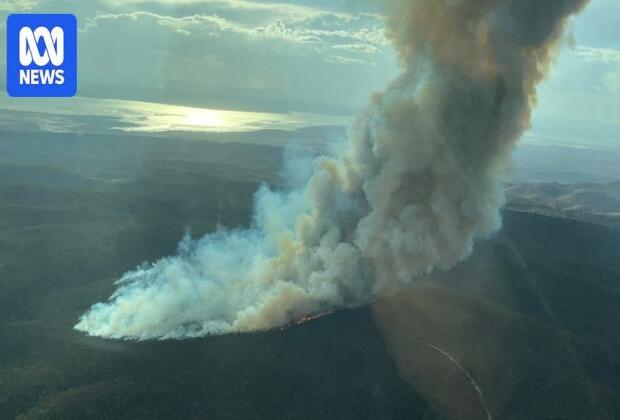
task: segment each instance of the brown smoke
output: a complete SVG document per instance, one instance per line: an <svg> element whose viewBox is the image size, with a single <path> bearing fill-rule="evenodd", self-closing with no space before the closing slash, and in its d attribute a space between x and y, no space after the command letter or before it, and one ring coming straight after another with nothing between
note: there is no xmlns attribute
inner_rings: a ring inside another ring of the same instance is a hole
<svg viewBox="0 0 620 420"><path fill-rule="evenodd" d="M404 71L387 92L375 98L375 106L385 109L385 120L392 123L394 131L407 132L419 143L427 141L435 145L429 167L416 171L403 171L405 179L383 205L388 213L403 208L403 201L418 202L427 235L424 240L435 242L442 258L432 267L448 269L458 258L458 251L471 250L469 239L487 235L497 227L493 223L500 205L498 177L515 143L529 126L531 113L536 101L536 86L546 74L567 20L586 5L586 0L388 0L388 35L393 41ZM379 299L374 306L375 315L404 377L410 381L448 418L459 419L489 418L510 396L517 365L511 358L510 341L515 335L515 316L500 306L438 285L436 279L418 279L413 289ZM385 239L387 226L379 222L373 225L379 229L373 255L382 282L389 284L400 274L393 271L396 252ZM390 96L393 91L411 93L415 100L409 107L401 94L400 111L395 112ZM403 231L419 232L422 228L412 227ZM412 258L411 262L420 268L420 261ZM429 205L435 200L442 205ZM421 121L408 125L419 117Z"/></svg>

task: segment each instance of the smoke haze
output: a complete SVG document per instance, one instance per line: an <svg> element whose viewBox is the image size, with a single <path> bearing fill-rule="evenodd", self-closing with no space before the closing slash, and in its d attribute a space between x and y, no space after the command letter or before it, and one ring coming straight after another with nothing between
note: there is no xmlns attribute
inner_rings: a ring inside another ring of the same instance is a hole
<svg viewBox="0 0 620 420"><path fill-rule="evenodd" d="M256 193L253 225L247 230L221 230L196 241L186 238L180 243L178 254L126 273L108 302L95 304L75 327L92 335L114 338L143 339L179 338L270 329L318 312L366 304L379 295L392 293L411 283L417 276L448 269L471 253L475 240L489 236L501 226L499 210L504 202L499 179L514 144L528 126L535 99L535 87L544 75L567 18L584 6L587 0L387 0L387 33L399 56L403 73L382 93L376 94L351 130L349 142L341 153L287 165L286 177L292 188L282 192L264 187Z"/></svg>

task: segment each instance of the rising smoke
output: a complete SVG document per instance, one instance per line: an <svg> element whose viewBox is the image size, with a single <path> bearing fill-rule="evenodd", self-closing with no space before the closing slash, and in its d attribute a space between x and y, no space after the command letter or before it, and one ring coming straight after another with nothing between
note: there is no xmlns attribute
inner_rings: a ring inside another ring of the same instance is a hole
<svg viewBox="0 0 620 420"><path fill-rule="evenodd" d="M504 201L499 179L514 144L528 126L535 99L535 87L544 75L567 18L581 8L588 0L387 0L388 36L394 43L403 71L382 94L377 94L351 130L349 143L341 155L317 157L310 166L290 175L298 185L286 191L273 191L265 187L256 193L254 222L249 230L221 230L196 241L186 239L180 244L178 254L124 274L109 302L96 304L79 321L75 328L97 336L135 339L178 338L270 329L314 313L365 304L378 295L390 293L411 283L416 276L449 268L470 254L475 240L493 234L501 224L499 210Z"/></svg>

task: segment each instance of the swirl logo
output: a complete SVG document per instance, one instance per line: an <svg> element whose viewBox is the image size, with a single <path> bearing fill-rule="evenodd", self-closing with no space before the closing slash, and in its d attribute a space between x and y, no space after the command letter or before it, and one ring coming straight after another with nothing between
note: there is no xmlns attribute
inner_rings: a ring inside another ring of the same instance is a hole
<svg viewBox="0 0 620 420"><path fill-rule="evenodd" d="M19 58L22 66L30 66L33 62L38 66L45 66L50 63L55 66L61 66L64 60L64 30L60 27L56 26L51 31L45 27L37 27L34 31L29 27L23 27L19 33ZM38 43L41 39L44 41L45 49L42 55L40 53Z"/></svg>

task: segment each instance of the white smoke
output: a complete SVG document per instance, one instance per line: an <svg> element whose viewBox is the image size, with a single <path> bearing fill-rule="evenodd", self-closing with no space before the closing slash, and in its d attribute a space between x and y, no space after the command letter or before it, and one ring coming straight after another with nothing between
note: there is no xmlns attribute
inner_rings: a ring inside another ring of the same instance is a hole
<svg viewBox="0 0 620 420"><path fill-rule="evenodd" d="M273 191L265 187L256 193L253 226L246 230L221 230L194 242L187 238L180 243L178 255L141 267L124 275L109 302L94 305L79 321L75 328L97 336L135 339L178 338L269 329L283 325L309 314L368 303L377 295L398 290L419 275L450 267L470 254L475 240L489 235L500 227L500 208L503 202L499 176L513 145L528 125L537 85L547 68L551 48L556 43L566 19L584 5L586 0L395 0L388 2L388 33L399 55L404 72L382 94L377 94L352 129L348 146L338 157L320 156L294 176L297 186L286 191Z"/></svg>

